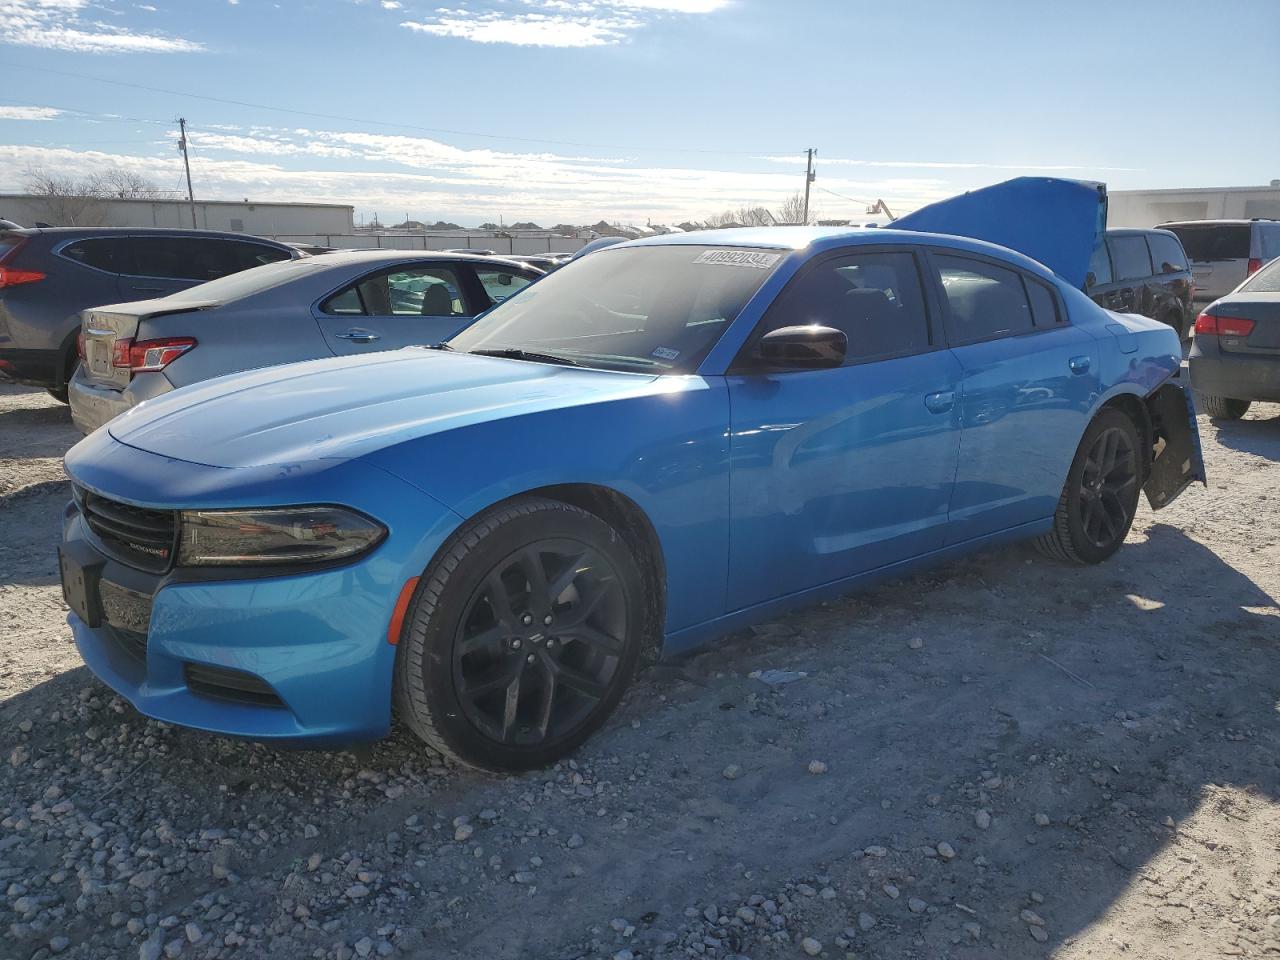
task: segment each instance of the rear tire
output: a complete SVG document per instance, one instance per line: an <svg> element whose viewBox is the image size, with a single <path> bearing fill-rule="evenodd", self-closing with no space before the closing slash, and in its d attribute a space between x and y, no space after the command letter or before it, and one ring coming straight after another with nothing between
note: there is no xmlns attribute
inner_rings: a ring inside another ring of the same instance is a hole
<svg viewBox="0 0 1280 960"><path fill-rule="evenodd" d="M1135 515L1142 479L1141 443L1138 429L1127 415L1116 409L1104 409L1094 419L1086 430L1071 466L1054 515L1052 530L1035 541L1037 548L1052 559L1082 564L1098 564L1116 552L1129 532Z"/></svg>
<svg viewBox="0 0 1280 960"><path fill-rule="evenodd" d="M397 710L412 730L438 752L471 766L490 771L517 771L544 767L578 747L606 721L636 673L644 621L640 570L621 536L600 517L564 502L523 496L475 519L453 536L420 579L397 649L394 689Z"/></svg>
<svg viewBox="0 0 1280 960"><path fill-rule="evenodd" d="M1251 405L1251 401L1203 394L1196 394L1197 407L1213 419L1228 420L1238 420L1246 414Z"/></svg>

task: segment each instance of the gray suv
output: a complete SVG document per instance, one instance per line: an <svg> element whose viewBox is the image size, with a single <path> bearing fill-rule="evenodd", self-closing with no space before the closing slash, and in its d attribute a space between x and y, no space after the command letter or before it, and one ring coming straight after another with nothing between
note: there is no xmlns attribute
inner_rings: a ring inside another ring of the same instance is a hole
<svg viewBox="0 0 1280 960"><path fill-rule="evenodd" d="M1194 299L1197 304L1209 303L1227 295L1270 261L1280 256L1280 221L1261 219L1245 220L1207 220L1164 223L1159 228L1175 233L1191 261L1195 288Z"/></svg>
<svg viewBox="0 0 1280 960"><path fill-rule="evenodd" d="M244 269L302 256L301 252L284 244L237 234L197 231L97 227L85 228L0 229L0 379L42 386L63 403L78 360L76 346L82 310L104 304L161 297Z"/></svg>

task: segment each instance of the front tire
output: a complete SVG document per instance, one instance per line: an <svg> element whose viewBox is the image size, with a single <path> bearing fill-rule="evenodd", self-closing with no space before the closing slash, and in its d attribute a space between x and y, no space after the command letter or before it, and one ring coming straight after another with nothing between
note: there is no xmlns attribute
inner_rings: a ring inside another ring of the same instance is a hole
<svg viewBox="0 0 1280 960"><path fill-rule="evenodd" d="M475 519L453 536L420 580L398 645L394 693L399 712L414 732L436 750L467 765L491 771L516 771L544 767L576 748L606 721L632 679L638 663L644 615L639 568L621 536L599 517L563 502L523 496Z"/></svg>
<svg viewBox="0 0 1280 960"><path fill-rule="evenodd" d="M1238 420L1246 414L1251 405L1251 401L1203 394L1196 394L1197 406L1212 419L1231 420Z"/></svg>
<svg viewBox="0 0 1280 960"><path fill-rule="evenodd" d="M1067 562L1097 564L1110 557L1122 544L1133 522L1141 486L1140 434L1130 418L1118 410L1105 408L1094 419L1086 430L1073 461L1055 513L1052 530L1036 540L1037 547L1048 556Z"/></svg>

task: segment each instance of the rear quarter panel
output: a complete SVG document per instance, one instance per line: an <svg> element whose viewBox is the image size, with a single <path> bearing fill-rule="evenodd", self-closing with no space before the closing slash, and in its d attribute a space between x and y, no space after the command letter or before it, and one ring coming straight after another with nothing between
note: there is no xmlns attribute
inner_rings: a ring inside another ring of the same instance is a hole
<svg viewBox="0 0 1280 960"><path fill-rule="evenodd" d="M252 298L208 310L145 319L139 327L138 338L194 337L198 342L196 347L169 364L164 373L177 388L227 374L299 361L332 356L309 309L309 303L287 304L260 304L258 298Z"/></svg>

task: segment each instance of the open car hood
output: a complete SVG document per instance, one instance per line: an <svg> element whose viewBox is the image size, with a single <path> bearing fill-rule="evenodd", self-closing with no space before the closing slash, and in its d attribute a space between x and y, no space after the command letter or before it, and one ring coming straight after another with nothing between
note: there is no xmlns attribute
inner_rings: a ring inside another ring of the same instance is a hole
<svg viewBox="0 0 1280 960"><path fill-rule="evenodd" d="M931 204L891 222L891 228L956 235L998 244L1034 259L1077 288L1083 289L1091 253L1102 239L1106 228L1107 198L1105 183L1023 176Z"/></svg>

